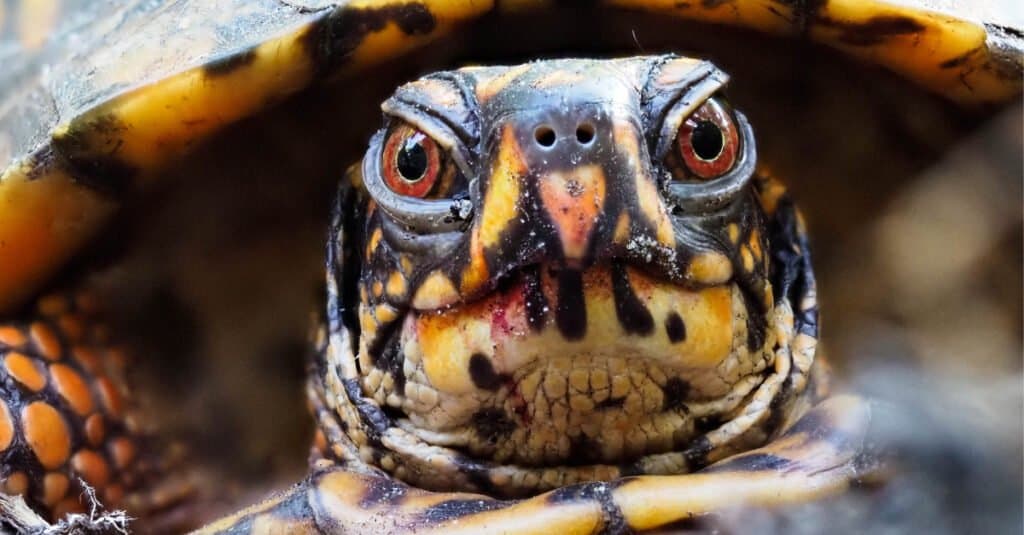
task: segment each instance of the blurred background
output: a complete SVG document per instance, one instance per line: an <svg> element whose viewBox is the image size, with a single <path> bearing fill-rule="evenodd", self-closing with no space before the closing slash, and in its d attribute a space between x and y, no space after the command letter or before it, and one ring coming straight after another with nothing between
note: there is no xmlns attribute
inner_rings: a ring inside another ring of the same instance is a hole
<svg viewBox="0 0 1024 535"><path fill-rule="evenodd" d="M882 489L872 487L779 516L744 510L722 516L718 528L726 532L774 531L792 533L830 531L1020 532L1022 499L1022 263L1022 179L1022 105L964 110L878 69L855 63L832 51L737 30L627 14L604 18L565 11L540 20L490 19L396 64L361 75L358 82L313 88L265 114L234 125L170 170L157 185L126 208L90 261L101 267L93 279L111 298L118 325L139 352L136 392L162 434L187 446L191 460L223 484L222 505L228 509L302 477L313 426L305 408L303 385L310 311L319 304L328 199L344 168L357 160L381 118L377 106L397 85L432 70L477 63L510 63L542 57L605 56L671 51L711 58L734 77L727 96L754 124L761 161L791 187L808 220L820 287L823 350L835 365L844 386L876 399L876 441L896 447L905 475ZM59 2L0 3L0 46L43 46L50 21L60 17ZM978 13L1023 28L1022 8L1010 2L979 2ZM531 29L529 43L500 37L521 34L525 24Z"/></svg>

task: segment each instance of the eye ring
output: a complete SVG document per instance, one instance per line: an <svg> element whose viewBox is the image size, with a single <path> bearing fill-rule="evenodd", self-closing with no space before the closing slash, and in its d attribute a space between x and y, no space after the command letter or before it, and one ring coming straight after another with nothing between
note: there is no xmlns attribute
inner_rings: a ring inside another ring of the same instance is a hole
<svg viewBox="0 0 1024 535"><path fill-rule="evenodd" d="M441 149L435 141L423 132L407 124L399 124L388 133L384 145L381 163L385 185L395 193L402 196L416 198L425 198L433 191L442 172Z"/></svg>
<svg viewBox="0 0 1024 535"><path fill-rule="evenodd" d="M687 117L679 127L674 144L679 158L684 166L688 176L680 177L676 179L696 178L700 180L710 180L722 176L730 171L736 163L739 150L739 136L735 122L723 105L715 98L708 100Z"/></svg>

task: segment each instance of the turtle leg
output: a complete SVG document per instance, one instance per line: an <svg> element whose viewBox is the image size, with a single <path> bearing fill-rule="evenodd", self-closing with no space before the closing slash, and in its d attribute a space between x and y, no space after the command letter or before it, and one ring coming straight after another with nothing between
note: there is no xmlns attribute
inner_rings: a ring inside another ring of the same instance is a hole
<svg viewBox="0 0 1024 535"><path fill-rule="evenodd" d="M843 491L857 474L856 465L870 417L869 407L862 399L852 396L834 396L814 406L769 445L727 458L693 474L670 476L642 476L570 486L523 500L498 500L485 496L463 493L438 493L412 488L379 472L366 472L322 460L308 478L291 489L201 529L198 533L439 533L589 534L594 533L626 533L657 529L707 513L740 506L771 507L817 499Z"/></svg>
<svg viewBox="0 0 1024 535"><path fill-rule="evenodd" d="M85 492L87 485L103 508L126 508L135 517L189 494L180 480L160 486L160 493L141 492L153 483L167 458L150 446L124 380L130 357L127 351L112 340L109 327L103 322L100 301L87 291L54 293L43 297L22 313L0 322L0 492L19 496L46 521L59 521L66 513L88 512L94 504Z"/></svg>

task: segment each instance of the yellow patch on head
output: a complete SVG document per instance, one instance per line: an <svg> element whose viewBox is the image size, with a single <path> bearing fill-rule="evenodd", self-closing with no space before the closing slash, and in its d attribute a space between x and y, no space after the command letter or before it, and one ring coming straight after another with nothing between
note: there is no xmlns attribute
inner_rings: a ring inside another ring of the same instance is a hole
<svg viewBox="0 0 1024 535"><path fill-rule="evenodd" d="M674 247L674 233L661 196L653 179L645 173L641 173L639 135L631 124L617 121L613 127L614 141L620 152L628 155L630 160L629 166L636 170L635 177L636 199L641 211L655 229L655 237L659 243L668 247Z"/></svg>
<svg viewBox="0 0 1024 535"><path fill-rule="evenodd" d="M368 239L365 255L366 258L371 258L379 245L382 238L382 230L378 226L373 232L369 240Z"/></svg>
<svg viewBox="0 0 1024 535"><path fill-rule="evenodd" d="M527 63L508 69L499 75L489 79L478 81L476 89L477 98L479 102L484 103L495 95L502 91L507 85L532 68L531 64Z"/></svg>
<svg viewBox="0 0 1024 535"><path fill-rule="evenodd" d="M473 353L489 351L492 344L490 323L486 317L463 315L459 314L449 315L443 313L421 315L418 319L416 329L417 338L425 373L431 385L440 392L455 394L474 392L476 388L469 373L469 364Z"/></svg>
<svg viewBox="0 0 1024 535"><path fill-rule="evenodd" d="M739 226L735 223L731 223L727 226L727 230L728 236L730 241L734 244L738 243L739 237Z"/></svg>
<svg viewBox="0 0 1024 535"><path fill-rule="evenodd" d="M479 226L473 232L478 232L481 245L486 249L498 244L503 232L514 219L517 213L521 181L526 172L526 168L511 126L506 126L502 132L499 150L492 169L488 187L484 199Z"/></svg>
<svg viewBox="0 0 1024 535"><path fill-rule="evenodd" d="M406 290L406 281L404 276L399 271L394 271L389 275L386 286L386 291L388 295L397 298L399 298L405 294Z"/></svg>
<svg viewBox="0 0 1024 535"><path fill-rule="evenodd" d="M745 246L741 248L741 254L743 265L744 270L747 272L752 272L754 268L755 264L753 256L749 248Z"/></svg>
<svg viewBox="0 0 1024 535"><path fill-rule="evenodd" d="M462 294L466 295L471 293L483 285L489 277L489 270L483 252L483 248L479 240L479 233L474 233L471 238L470 253L470 257L469 262L462 272L461 283L461 288Z"/></svg>
<svg viewBox="0 0 1024 535"><path fill-rule="evenodd" d="M694 257L687 268L687 279L706 284L721 284L729 280L732 276L732 264L726 256L718 252L709 251L700 254Z"/></svg>
<svg viewBox="0 0 1024 535"><path fill-rule="evenodd" d="M412 305L414 308L424 310L434 309L454 303L460 299L460 294L449 277L439 271L435 271L427 277L417 290L413 298Z"/></svg>
<svg viewBox="0 0 1024 535"><path fill-rule="evenodd" d="M751 252L754 256L755 260L760 260L763 253L761 245L760 235L758 230L754 229L751 233L748 242L748 246Z"/></svg>
<svg viewBox="0 0 1024 535"><path fill-rule="evenodd" d="M382 304L376 306L374 310L374 315L378 323L389 323L397 319L398 315L396 310L389 305Z"/></svg>

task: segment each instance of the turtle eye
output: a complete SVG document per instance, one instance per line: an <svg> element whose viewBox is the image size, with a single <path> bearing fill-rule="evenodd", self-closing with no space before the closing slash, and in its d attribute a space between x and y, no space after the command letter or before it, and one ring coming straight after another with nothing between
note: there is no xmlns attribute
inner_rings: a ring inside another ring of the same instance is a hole
<svg viewBox="0 0 1024 535"><path fill-rule="evenodd" d="M432 193L443 171L442 151L435 141L418 129L403 123L392 128L387 137L382 156L382 167L385 183L394 192L400 195L418 198L426 198Z"/></svg>
<svg viewBox="0 0 1024 535"><path fill-rule="evenodd" d="M688 172L686 177L676 177L683 179L692 177L701 180L708 180L719 177L731 170L736 162L739 145L737 128L730 114L718 100L711 98L687 117L680 126L676 138L676 152Z"/></svg>

